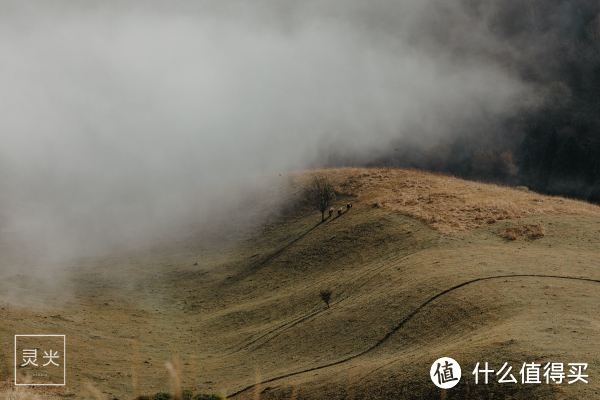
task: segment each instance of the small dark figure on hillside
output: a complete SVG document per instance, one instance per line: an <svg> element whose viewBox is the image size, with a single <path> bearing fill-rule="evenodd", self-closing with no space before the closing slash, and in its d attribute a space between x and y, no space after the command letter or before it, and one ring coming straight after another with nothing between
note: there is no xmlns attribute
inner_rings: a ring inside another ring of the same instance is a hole
<svg viewBox="0 0 600 400"><path fill-rule="evenodd" d="M325 222L325 213L335 199L335 192L333 187L325 176L315 176L312 183L307 192L309 201L321 212L322 219L321 222Z"/></svg>
<svg viewBox="0 0 600 400"><path fill-rule="evenodd" d="M347 203L346 208L348 209L352 208L352 203Z"/></svg>
<svg viewBox="0 0 600 400"><path fill-rule="evenodd" d="M327 290L329 289L320 291L320 297L322 301L326 304L327 308L331 307L330 306L330 302L332 293L331 290Z"/></svg>
<svg viewBox="0 0 600 400"><path fill-rule="evenodd" d="M333 207L330 207L329 210L329 217L331 218L334 212L335 211Z"/></svg>
<svg viewBox="0 0 600 400"><path fill-rule="evenodd" d="M344 207L340 207L337 211L337 215L340 216L344 213L345 208Z"/></svg>

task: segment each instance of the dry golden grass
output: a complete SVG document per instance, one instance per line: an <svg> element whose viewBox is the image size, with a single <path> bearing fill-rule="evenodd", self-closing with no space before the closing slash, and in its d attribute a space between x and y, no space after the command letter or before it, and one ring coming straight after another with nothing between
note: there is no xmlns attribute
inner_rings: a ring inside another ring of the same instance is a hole
<svg viewBox="0 0 600 400"><path fill-rule="evenodd" d="M0 382L0 399L21 400L35 400L50 399L50 400L63 398L56 393L56 390L50 390L47 388L39 387L35 388L23 386L19 387L14 386L12 380Z"/></svg>
<svg viewBox="0 0 600 400"><path fill-rule="evenodd" d="M600 207L586 202L550 196L498 185L469 181L445 175L409 169L375 168L338 168L314 170L307 173L299 173L294 175L302 184L311 176L320 174L328 177L334 185L337 191L355 197L359 204L397 211L420 220L439 231L445 233L470 230L499 221L546 214L591 215L600 217Z"/></svg>
<svg viewBox="0 0 600 400"><path fill-rule="evenodd" d="M513 226L505 228L500 234L500 236L508 240L514 241L518 239L525 238L532 240L544 237L545 233L544 225L540 224L525 224L523 225Z"/></svg>
<svg viewBox="0 0 600 400"><path fill-rule="evenodd" d="M301 183L317 173L327 175L338 192L352 196L353 209L320 225L320 215L314 210L296 208L232 248L186 247L94 260L73 271L74 279L62 288L72 292L72 301L46 305L44 309L11 306L1 307L0 344L9 350L14 332L59 332L69 335L68 388L54 391L0 386L0 398L31 399L131 399L160 392L231 394L258 382L234 399L246 400L331 399L442 398L425 373L433 360L442 355L456 355L459 361L472 367L476 361L533 360L550 357L599 365L598 283L600 267L598 258L600 209L587 203L411 170L346 168L302 172L294 175ZM522 398L597 398L598 382L591 380L589 385L562 386L566 394L548 395L546 386L526 388ZM449 398L508 398L515 398L503 387L465 386L447 394ZM497 236L512 226L529 235L545 237L516 243ZM323 305L319 295L323 288L333 292L330 309ZM16 285L25 291L27 282L18 277L4 282L4 288ZM413 314L410 320L389 337L390 329ZM535 275L573 276L584 279L553 279ZM122 280L139 281L139 287L124 288ZM389 338L377 349L363 353L384 337ZM412 216L449 235L440 240L440 234ZM349 202L342 194L334 206ZM349 355L359 355L351 360L338 362ZM510 217L516 220L487 225ZM10 353L3 364L13 365ZM311 372L298 372L327 365ZM481 231L468 232L481 225ZM59 314L69 318L52 318Z"/></svg>

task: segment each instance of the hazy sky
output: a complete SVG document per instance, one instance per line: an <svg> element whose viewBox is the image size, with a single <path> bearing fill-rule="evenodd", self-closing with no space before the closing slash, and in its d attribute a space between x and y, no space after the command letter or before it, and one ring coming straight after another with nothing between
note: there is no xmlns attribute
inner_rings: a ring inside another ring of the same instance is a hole
<svg viewBox="0 0 600 400"><path fill-rule="evenodd" d="M521 106L532 90L516 77L508 64L488 55L502 47L489 32L485 21L448 2L422 0L390 1L279 1L143 2L3 1L0 5L0 231L4 237L17 237L43 252L59 257L113 244L139 240L183 223L200 222L233 206L257 177L317 165L322 156L332 152L367 158L400 139L430 143L444 136L462 134L473 124L488 123Z"/></svg>

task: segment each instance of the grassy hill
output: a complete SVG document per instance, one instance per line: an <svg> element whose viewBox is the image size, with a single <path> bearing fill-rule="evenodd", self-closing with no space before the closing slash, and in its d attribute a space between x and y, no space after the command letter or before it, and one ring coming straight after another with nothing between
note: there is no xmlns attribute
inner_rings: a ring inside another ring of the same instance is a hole
<svg viewBox="0 0 600 400"><path fill-rule="evenodd" d="M303 206L295 208L242 237L207 246L192 239L143 252L82 261L72 267L69 278L60 282L60 291L45 288L43 279L11 274L0 282L0 292L13 294L1 307L0 346L0 377L7 392L11 392L13 333L66 333L68 340L67 387L53 390L19 391L15 394L40 393L58 398L99 397L129 399L138 395L172 390L165 362L171 360L171 377L195 392L216 393L241 399L359 399L600 398L600 257L600 207L581 202L412 170L347 168L295 173L292 177L300 187L314 174L326 174L338 191L339 204L354 203L348 212L319 224L320 214ZM509 361L516 377L523 362L589 362L590 383L569 385L475 385L471 371L476 362L488 362L496 368ZM463 367L463 381L444 394L429 381L430 363L442 356L454 357ZM318 296L325 288L333 293L329 309Z"/></svg>

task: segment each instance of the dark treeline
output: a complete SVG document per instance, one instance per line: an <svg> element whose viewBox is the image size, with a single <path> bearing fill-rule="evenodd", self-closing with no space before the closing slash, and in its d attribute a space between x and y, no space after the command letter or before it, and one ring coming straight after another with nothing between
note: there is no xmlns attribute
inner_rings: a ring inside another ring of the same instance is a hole
<svg viewBox="0 0 600 400"><path fill-rule="evenodd" d="M596 0L553 0L505 1L499 2L470 0L465 3L475 17L484 21L493 35L503 45L497 49L469 49L496 58L499 64L514 71L526 82L538 88L539 100L537 104L504 117L500 123L480 124L424 150L422 145L403 145L376 161L390 165L412 166L444 171L465 177L525 185L537 191L582 198L600 203L600 3Z"/></svg>

